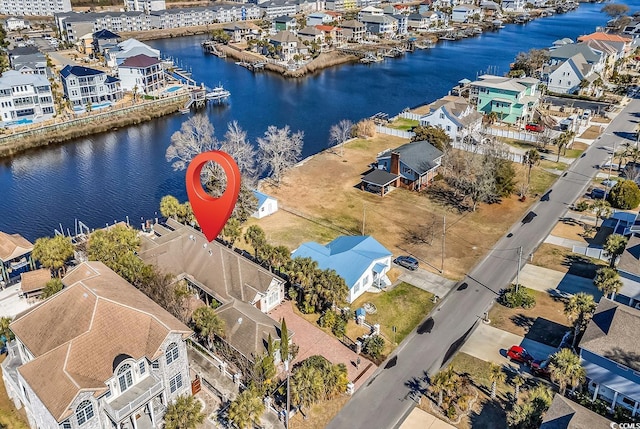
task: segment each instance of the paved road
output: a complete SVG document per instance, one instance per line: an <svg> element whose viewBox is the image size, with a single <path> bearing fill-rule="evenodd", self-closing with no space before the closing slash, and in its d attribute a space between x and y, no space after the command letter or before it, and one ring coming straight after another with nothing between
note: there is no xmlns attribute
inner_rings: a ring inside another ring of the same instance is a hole
<svg viewBox="0 0 640 429"><path fill-rule="evenodd" d="M557 106L569 106L577 108L586 109L591 109L594 113L603 111L611 104L609 103L593 101L565 98L553 96L546 96L542 99L544 103L550 103Z"/></svg>
<svg viewBox="0 0 640 429"><path fill-rule="evenodd" d="M567 170L531 210L536 215L527 223L517 222L476 267L468 274L459 287L453 289L440 303L418 329L408 336L389 359L382 364L367 384L361 387L328 427L332 429L353 428L379 428L384 429L398 427L415 406L413 391L426 388L425 376L434 374L452 357L473 330L477 322L492 305L499 290L513 280L517 271L518 249L523 248L523 263L549 233L560 217L564 216L569 205L582 194L598 171L595 166L607 159L617 137L612 132L633 131L638 118L633 113L640 111L640 100L633 100L608 127L606 132Z"/></svg>

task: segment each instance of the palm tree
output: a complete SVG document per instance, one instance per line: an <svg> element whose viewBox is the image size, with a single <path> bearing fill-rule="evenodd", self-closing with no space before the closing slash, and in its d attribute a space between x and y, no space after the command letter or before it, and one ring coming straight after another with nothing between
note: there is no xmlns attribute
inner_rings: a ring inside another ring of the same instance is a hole
<svg viewBox="0 0 640 429"><path fill-rule="evenodd" d="M235 241L239 239L241 235L241 221L234 217L229 218L222 231L222 234L228 242L230 247L233 247Z"/></svg>
<svg viewBox="0 0 640 429"><path fill-rule="evenodd" d="M8 317L1 317L0 320L0 335L5 338L5 343L12 340L14 337L14 335L9 326L12 321L12 318Z"/></svg>
<svg viewBox="0 0 640 429"><path fill-rule="evenodd" d="M194 429L204 422L205 416L201 411L203 405L196 398L190 395L182 395L177 398L176 401L169 405L164 418L165 420L165 429Z"/></svg>
<svg viewBox="0 0 640 429"><path fill-rule="evenodd" d="M583 292L579 292L571 297L565 304L564 313L569 319L573 323L574 329L573 341L572 346L575 347L577 339L581 331L585 328L592 316L597 306L597 304L592 295Z"/></svg>
<svg viewBox="0 0 640 429"><path fill-rule="evenodd" d="M598 228L598 220L601 218L608 217L611 212L611 206L609 202L603 199L598 199L590 206L590 210L595 214L596 218L596 223L595 227Z"/></svg>
<svg viewBox="0 0 640 429"><path fill-rule="evenodd" d="M550 356L549 368L552 381L558 384L560 390L560 394L563 396L568 384L574 389L582 383L586 378L586 370L581 366L580 357L570 349L564 348Z"/></svg>
<svg viewBox="0 0 640 429"><path fill-rule="evenodd" d="M607 267L603 267L598 270L595 277L593 281L594 285L603 293L605 297L609 297L610 294L612 299L614 299L616 293L619 291L623 284L618 273L616 269Z"/></svg>
<svg viewBox="0 0 640 429"><path fill-rule="evenodd" d="M459 379L458 375L451 364L445 369L440 371L431 379L430 386L431 391L435 394L438 394L438 406L441 407L444 399L444 393L450 394L450 393L455 387Z"/></svg>
<svg viewBox="0 0 640 429"><path fill-rule="evenodd" d="M256 259L260 250L266 243L266 236L264 230L257 225L251 225L247 230L244 236L245 241L254 248L254 254Z"/></svg>
<svg viewBox="0 0 640 429"><path fill-rule="evenodd" d="M627 245L628 239L622 235L614 233L608 236L604 246L605 253L609 256L610 260L610 267L613 268L615 267L615 263L618 256L622 255Z"/></svg>
<svg viewBox="0 0 640 429"><path fill-rule="evenodd" d="M515 389L514 396L514 402L517 402L518 400L519 395L520 391L520 387L524 385L525 384L525 380L523 376L519 374L512 379L512 381Z"/></svg>
<svg viewBox="0 0 640 429"><path fill-rule="evenodd" d="M235 424L238 428L242 429L251 428L260 424L260 418L266 408L257 390L253 388L249 388L240 393L233 402L229 406L228 414L229 420Z"/></svg>
<svg viewBox="0 0 640 429"><path fill-rule="evenodd" d="M220 337L224 337L225 331L225 322L217 314L213 308L206 306L197 308L193 313L192 320L201 337L206 338L210 348L216 336Z"/></svg>
<svg viewBox="0 0 640 429"><path fill-rule="evenodd" d="M489 375L489 379L492 383L491 388L491 399L496 399L497 382L504 382L506 379L506 375L503 370L501 366L490 362Z"/></svg>
<svg viewBox="0 0 640 429"><path fill-rule="evenodd" d="M529 185L531 176L531 171L534 166L539 164L541 159L540 154L536 149L530 149L524 154L523 159L523 163L528 166L527 182Z"/></svg>
<svg viewBox="0 0 640 429"><path fill-rule="evenodd" d="M290 280L293 285L297 284L303 287L310 286L317 271L318 267L317 262L308 257L305 258L297 257L290 261L290 263L287 269Z"/></svg>
<svg viewBox="0 0 640 429"><path fill-rule="evenodd" d="M290 383L291 392L290 393L292 402L300 406L300 408L304 407L308 408L315 402L321 398L324 392L324 382L322 374L318 369L312 366L307 366L303 365L295 372Z"/></svg>

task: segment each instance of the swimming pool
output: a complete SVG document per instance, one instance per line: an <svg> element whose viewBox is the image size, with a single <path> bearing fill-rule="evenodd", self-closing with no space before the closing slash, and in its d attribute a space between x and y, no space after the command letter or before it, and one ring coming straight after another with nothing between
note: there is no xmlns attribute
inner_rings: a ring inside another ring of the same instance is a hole
<svg viewBox="0 0 640 429"><path fill-rule="evenodd" d="M19 125L32 124L33 122L33 120L25 118L23 118L16 121L14 121L9 125Z"/></svg>
<svg viewBox="0 0 640 429"><path fill-rule="evenodd" d="M173 86L165 90L165 92L171 93L176 91L182 88L181 86Z"/></svg>

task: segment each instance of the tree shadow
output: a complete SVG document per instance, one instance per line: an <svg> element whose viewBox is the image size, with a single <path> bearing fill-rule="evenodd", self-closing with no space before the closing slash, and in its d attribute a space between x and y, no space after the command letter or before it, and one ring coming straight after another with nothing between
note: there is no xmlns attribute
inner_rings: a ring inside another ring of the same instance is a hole
<svg viewBox="0 0 640 429"><path fill-rule="evenodd" d="M444 184L440 183L435 183L427 189L426 193L433 201L443 206L449 207L454 209L461 213L470 211L472 209L465 202L464 197L456 194L453 190Z"/></svg>
<svg viewBox="0 0 640 429"><path fill-rule="evenodd" d="M525 336L525 338L554 347L558 347L560 344L566 332L572 328L561 324L538 316L529 328L528 332Z"/></svg>
<svg viewBox="0 0 640 429"><path fill-rule="evenodd" d="M629 350L620 348L615 346L611 351L603 355L605 357L616 362L624 365L637 371L640 371L640 354Z"/></svg>
<svg viewBox="0 0 640 429"><path fill-rule="evenodd" d="M506 412L503 405L496 399L487 399L481 402L479 411L473 410L469 415L470 426L475 429L506 429L508 428L506 420Z"/></svg>
<svg viewBox="0 0 640 429"><path fill-rule="evenodd" d="M575 254L569 254L565 256L562 265L568 267L568 274L570 274L591 279L595 277L597 270L602 267L593 263L589 257L581 255Z"/></svg>
<svg viewBox="0 0 640 429"><path fill-rule="evenodd" d="M510 320L517 326L523 328L528 332L531 327L532 326L533 326L536 319L533 317L527 316L521 313L520 313L510 317Z"/></svg>

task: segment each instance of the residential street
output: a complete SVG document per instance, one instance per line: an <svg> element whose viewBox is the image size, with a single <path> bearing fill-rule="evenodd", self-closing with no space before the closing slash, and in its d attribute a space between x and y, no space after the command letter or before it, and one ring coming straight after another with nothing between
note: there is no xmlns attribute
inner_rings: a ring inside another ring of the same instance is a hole
<svg viewBox="0 0 640 429"><path fill-rule="evenodd" d="M361 387L328 427L333 428L397 428L415 406L413 391L426 388L425 374L432 375L455 354L493 303L498 291L514 279L517 270L518 250L522 246L522 264L548 234L578 196L582 195L598 171L596 167L608 158L616 140L620 143L620 138L613 134L631 136L638 120L636 111L640 110L640 100L632 100L626 108L611 122L606 131L558 180L542 199L531 208L527 223L517 222L474 269L469 273L459 287L453 289L432 312L433 322L425 323L428 329L419 329L408 336L386 363L382 364L367 384Z"/></svg>

